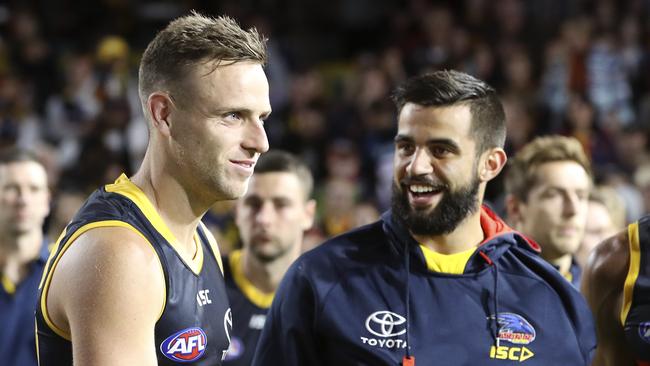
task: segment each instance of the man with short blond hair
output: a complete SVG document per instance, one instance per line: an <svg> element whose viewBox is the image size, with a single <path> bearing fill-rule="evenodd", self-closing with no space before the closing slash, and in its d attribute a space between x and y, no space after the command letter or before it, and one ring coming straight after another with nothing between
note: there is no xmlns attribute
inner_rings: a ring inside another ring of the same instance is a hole
<svg viewBox="0 0 650 366"><path fill-rule="evenodd" d="M589 194L592 186L591 169L590 163L579 141L574 138L562 136L546 136L537 138L522 148L512 160L505 178L506 194L506 205L509 221L513 227L528 236L540 245L542 257L557 268L564 277L579 288L581 271L574 257L584 237L587 214Z"/></svg>
<svg viewBox="0 0 650 366"><path fill-rule="evenodd" d="M213 18L194 13L173 21L154 38L145 51L140 66L140 98L149 126L149 142L141 168L130 179L124 175L93 193L66 228L54 248L43 277L37 314L38 349L41 366L96 365L173 365L190 362L196 366L220 365L229 347L232 318L226 294L218 248L213 237L201 222L203 214L218 201L235 199L243 195L260 154L269 149L263 122L271 111L268 82L263 69L266 58L265 40L253 29L243 30L229 17Z"/></svg>

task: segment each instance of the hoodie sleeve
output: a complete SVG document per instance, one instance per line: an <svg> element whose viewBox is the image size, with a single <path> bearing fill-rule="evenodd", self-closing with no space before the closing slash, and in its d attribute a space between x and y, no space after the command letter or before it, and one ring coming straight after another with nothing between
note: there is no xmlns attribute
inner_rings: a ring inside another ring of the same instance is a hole
<svg viewBox="0 0 650 366"><path fill-rule="evenodd" d="M317 353L316 338L314 330L316 306L315 293L311 284L305 274L306 269L304 262L299 260L293 264L285 275L275 295L267 316L264 328L260 337L252 365L256 366L279 365L288 366L321 365L321 360Z"/></svg>

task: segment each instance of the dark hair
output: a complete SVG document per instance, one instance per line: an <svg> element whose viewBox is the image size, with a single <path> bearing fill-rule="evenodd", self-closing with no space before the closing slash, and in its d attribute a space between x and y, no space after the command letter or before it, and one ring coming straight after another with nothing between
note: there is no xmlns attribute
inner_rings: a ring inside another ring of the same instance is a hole
<svg viewBox="0 0 650 366"><path fill-rule="evenodd" d="M410 78L392 92L391 98L400 113L405 104L412 103L427 107L449 106L459 104L464 104L469 106L472 118L470 133L477 143L477 154L490 148L497 147L503 147L506 139L505 112L495 90L486 83L467 74L451 70L438 71Z"/></svg>
<svg viewBox="0 0 650 366"><path fill-rule="evenodd" d="M264 154L259 158L254 170L254 174L281 172L291 173L296 175L301 183L304 189L306 200L311 196L313 188L313 177L309 168L303 161L296 156L283 150L273 150Z"/></svg>
<svg viewBox="0 0 650 366"><path fill-rule="evenodd" d="M264 65L267 59L266 38L260 36L255 27L245 31L232 18L225 16L214 18L205 16L193 11L190 15L181 17L171 22L166 28L159 32L146 48L141 61L139 71L139 92L142 104L145 105L149 95L156 90L172 91L173 88L178 88L181 81L185 79L188 69L201 63L226 61L232 63L244 61L254 61ZM173 93L175 97L180 98L187 93Z"/></svg>
<svg viewBox="0 0 650 366"><path fill-rule="evenodd" d="M11 147L6 149L0 150L0 165L22 162L34 162L43 165L42 161L39 158L33 151L18 147Z"/></svg>

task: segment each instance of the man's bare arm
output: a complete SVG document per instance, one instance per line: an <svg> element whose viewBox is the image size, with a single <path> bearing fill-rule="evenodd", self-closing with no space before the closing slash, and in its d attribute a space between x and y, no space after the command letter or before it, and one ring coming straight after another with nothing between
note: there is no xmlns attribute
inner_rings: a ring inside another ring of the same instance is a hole
<svg viewBox="0 0 650 366"><path fill-rule="evenodd" d="M634 366L635 362L625 343L625 336L620 317L623 301L623 288L629 265L629 250L627 229L608 239L597 246L591 254L583 274L582 292L590 306L595 318L597 330L598 345L592 366Z"/></svg>
<svg viewBox="0 0 650 366"><path fill-rule="evenodd" d="M73 361L75 366L91 365L95 366L124 365L157 365L154 328L164 306L165 284L161 265L155 251L143 237L130 229L118 227L96 228L83 234L74 242L63 256L55 269L48 294L47 305L52 321L60 328L70 334L73 348Z"/></svg>

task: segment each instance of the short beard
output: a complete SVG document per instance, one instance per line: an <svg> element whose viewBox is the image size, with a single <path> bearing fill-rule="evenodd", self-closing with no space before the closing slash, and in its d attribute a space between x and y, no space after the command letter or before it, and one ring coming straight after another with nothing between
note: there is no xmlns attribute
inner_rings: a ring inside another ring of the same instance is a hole
<svg viewBox="0 0 650 366"><path fill-rule="evenodd" d="M454 231L459 224L467 217L477 211L479 207L478 200L478 193L480 182L476 174L468 185L462 187L456 191L450 191L448 188L442 191L443 197L432 211L415 211L409 204L407 188L407 184L408 178L402 181L401 186L405 190L401 190L397 183L393 183L392 188L392 197L391 202L393 215L401 221L410 231L413 235L423 235L436 236L448 234Z"/></svg>
<svg viewBox="0 0 650 366"><path fill-rule="evenodd" d="M267 264L271 263L286 255L289 251L293 250L293 246L289 246L285 247L277 246L278 249L272 253L268 254L257 250L253 247L250 248L250 254L254 256L260 263Z"/></svg>

